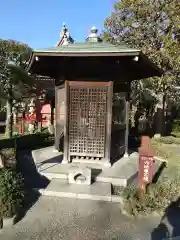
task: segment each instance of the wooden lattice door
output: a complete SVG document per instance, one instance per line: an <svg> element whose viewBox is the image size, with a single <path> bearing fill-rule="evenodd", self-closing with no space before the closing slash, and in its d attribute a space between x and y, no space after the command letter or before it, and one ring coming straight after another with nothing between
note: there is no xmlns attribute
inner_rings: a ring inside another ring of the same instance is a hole
<svg viewBox="0 0 180 240"><path fill-rule="evenodd" d="M109 90L112 86L111 82L100 83L96 82L95 83L89 82L67 82L67 108L67 126L68 124L67 130L68 134L67 141L67 153L69 162L73 157L83 159L84 157L93 159L93 158L106 159L106 153L107 141L109 141L108 134L108 113L112 114L108 104L112 99L109 99Z"/></svg>

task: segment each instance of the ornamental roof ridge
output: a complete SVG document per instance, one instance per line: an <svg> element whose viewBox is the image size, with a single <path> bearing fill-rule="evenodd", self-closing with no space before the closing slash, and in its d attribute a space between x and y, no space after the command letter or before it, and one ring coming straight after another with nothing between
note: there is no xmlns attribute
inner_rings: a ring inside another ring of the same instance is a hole
<svg viewBox="0 0 180 240"><path fill-rule="evenodd" d="M69 28L67 28L65 23L63 23L63 26L60 32L60 39L56 45L56 47L60 46L64 46L69 44L70 42L70 44L74 43L74 41L70 34L69 30L67 29Z"/></svg>

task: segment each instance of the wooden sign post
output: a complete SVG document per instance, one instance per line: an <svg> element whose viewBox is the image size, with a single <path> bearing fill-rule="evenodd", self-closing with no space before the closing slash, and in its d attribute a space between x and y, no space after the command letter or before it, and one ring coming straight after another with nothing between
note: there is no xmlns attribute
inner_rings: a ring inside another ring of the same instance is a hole
<svg viewBox="0 0 180 240"><path fill-rule="evenodd" d="M139 149L139 173L138 177L139 181L139 188L141 196L142 196L146 189L146 185L152 182L153 177L155 168L155 155L150 143L150 138L146 136L143 136L141 140L141 145Z"/></svg>

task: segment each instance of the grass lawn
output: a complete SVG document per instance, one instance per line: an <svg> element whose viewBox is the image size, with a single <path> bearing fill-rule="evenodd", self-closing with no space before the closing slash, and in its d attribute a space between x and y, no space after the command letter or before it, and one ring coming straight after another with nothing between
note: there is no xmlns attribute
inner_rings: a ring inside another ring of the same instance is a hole
<svg viewBox="0 0 180 240"><path fill-rule="evenodd" d="M152 145L154 148L157 156L161 157L167 160L168 160L168 164L170 167L173 166L180 166L180 133L178 132L179 133L174 133L174 136L162 137L157 139L153 138L151 141Z"/></svg>
<svg viewBox="0 0 180 240"><path fill-rule="evenodd" d="M180 189L180 184L179 186L180 178L180 135L179 133L172 136L151 139L152 145L156 152L156 156L166 159L168 163L167 167L164 168L162 164L156 173L154 183L149 185L143 199L139 197L137 190L137 186L133 186L127 187L123 193L124 195L124 204L125 202L124 209L131 215L138 216L139 214L142 216L148 215L155 211L163 215L165 213L169 211L165 209L172 209L172 205L170 203L179 199ZM169 215L166 216L169 217Z"/></svg>

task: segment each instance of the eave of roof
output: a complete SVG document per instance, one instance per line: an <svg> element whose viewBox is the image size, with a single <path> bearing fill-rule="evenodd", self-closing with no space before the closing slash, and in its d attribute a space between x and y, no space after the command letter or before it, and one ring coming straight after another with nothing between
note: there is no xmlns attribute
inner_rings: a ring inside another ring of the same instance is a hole
<svg viewBox="0 0 180 240"><path fill-rule="evenodd" d="M128 46L124 45L113 45L109 43L73 43L75 44L71 44L64 46L60 46L42 49L38 49L34 50L29 61L28 70L28 72L31 68L31 67L34 62L36 57L49 57L55 56L62 57L94 57L122 56L133 56L131 57L139 56L141 60L145 61L147 64L157 72L157 76L161 76L163 73L151 60L138 49L130 48Z"/></svg>
<svg viewBox="0 0 180 240"><path fill-rule="evenodd" d="M70 57L85 57L90 56L88 57L97 56L137 56L142 52L138 49L128 48L127 46L123 45L114 45L107 43L76 43L74 44L70 44L66 46L60 46L42 49L35 49L33 52L29 61L28 70L29 71L35 59L35 57L42 56L60 56L65 57L63 56Z"/></svg>
<svg viewBox="0 0 180 240"><path fill-rule="evenodd" d="M32 52L37 53L61 53L59 54L64 53L117 53L124 52L122 53L129 52L140 52L140 50L138 49L130 48L125 45L114 45L107 43L73 43L75 44L71 44L64 46L60 46L42 49L36 49Z"/></svg>

